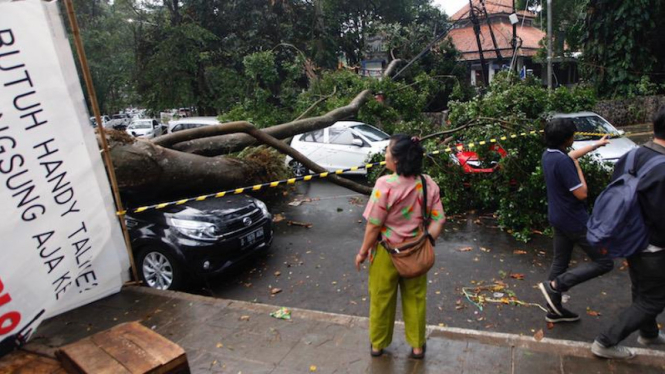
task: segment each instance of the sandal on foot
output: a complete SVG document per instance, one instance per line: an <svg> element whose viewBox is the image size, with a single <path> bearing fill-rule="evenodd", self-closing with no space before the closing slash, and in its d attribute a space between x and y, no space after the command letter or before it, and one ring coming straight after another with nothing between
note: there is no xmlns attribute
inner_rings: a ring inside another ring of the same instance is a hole
<svg viewBox="0 0 665 374"><path fill-rule="evenodd" d="M377 351L376 352L370 343L370 353L372 357L379 357L383 355L384 351L383 349L380 349Z"/></svg>
<svg viewBox="0 0 665 374"><path fill-rule="evenodd" d="M409 356L409 357L415 359L423 359L425 356L426 349L426 345L425 343L422 347L422 351L419 355L415 353L413 347Z"/></svg>

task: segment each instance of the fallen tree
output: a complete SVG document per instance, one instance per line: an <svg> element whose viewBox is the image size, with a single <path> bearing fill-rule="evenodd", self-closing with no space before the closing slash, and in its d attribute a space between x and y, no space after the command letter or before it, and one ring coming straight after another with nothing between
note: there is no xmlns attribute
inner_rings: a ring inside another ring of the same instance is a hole
<svg viewBox="0 0 665 374"><path fill-rule="evenodd" d="M299 119L260 130L247 121L239 121L187 130L150 140L135 139L122 132L110 131L107 136L120 190L133 201L144 203L167 199L230 189L267 182L276 178L277 174L268 172L265 158L238 157L231 154L258 145L265 145L294 159L316 173L327 171L282 141L295 135L328 127L338 121L356 116L363 105L372 98L371 90L362 90L347 104L315 117ZM360 193L370 194L371 188L336 175L329 175L331 182ZM386 70L385 76L393 73L400 60L393 60ZM279 163L277 156L267 162Z"/></svg>
<svg viewBox="0 0 665 374"><path fill-rule="evenodd" d="M258 129L248 122L234 122L183 131L158 138L152 141L134 139L121 133L110 132L111 155L121 191L139 201L154 201L163 198L190 195L199 193L230 189L242 186L268 182L271 178L271 174L265 172L263 164L246 159L242 159L227 155L250 146L265 144L303 164L307 168L318 173L325 172L325 169L313 162L281 140L299 134L327 127L338 121L354 116L360 108L371 96L370 91L364 90L347 105L329 112L322 116L299 120L262 130ZM334 183L360 193L370 194L371 188L336 175L327 177Z"/></svg>

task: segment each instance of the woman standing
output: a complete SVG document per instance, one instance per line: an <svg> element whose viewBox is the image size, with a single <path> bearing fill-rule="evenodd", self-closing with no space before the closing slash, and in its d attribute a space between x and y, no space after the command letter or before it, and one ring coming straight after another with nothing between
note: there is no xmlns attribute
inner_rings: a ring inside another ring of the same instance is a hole
<svg viewBox="0 0 665 374"><path fill-rule="evenodd" d="M375 357L383 355L383 349L391 345L395 318L398 287L401 291L402 307L407 343L412 346L411 358L424 359L426 320L426 306L427 274L409 279L400 277L392 262L390 255L379 241L379 235L392 246L420 235L423 222L423 186L421 176L424 150L418 138L405 135L393 135L386 151L386 168L394 173L380 178L376 182L372 195L363 215L367 221L363 243L355 260L356 267L360 271L360 265L369 257L370 331L371 355ZM429 176L423 175L426 185L427 196L426 203L431 221L427 230L433 238L438 237L445 221L444 214L439 194L439 188Z"/></svg>

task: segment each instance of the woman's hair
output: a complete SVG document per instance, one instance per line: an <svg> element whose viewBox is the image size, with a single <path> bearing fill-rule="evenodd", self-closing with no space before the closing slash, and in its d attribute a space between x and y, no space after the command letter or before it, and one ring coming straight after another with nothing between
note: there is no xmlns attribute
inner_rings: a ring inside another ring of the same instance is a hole
<svg viewBox="0 0 665 374"><path fill-rule="evenodd" d="M424 150L418 138L402 134L397 134L390 137L390 150L393 157L396 161L396 171L398 175L407 176L416 176L422 174L422 167Z"/></svg>
<svg viewBox="0 0 665 374"><path fill-rule="evenodd" d="M547 123L544 130L546 146L551 149L558 149L564 145L575 133L576 127L573 121L569 118L554 118Z"/></svg>

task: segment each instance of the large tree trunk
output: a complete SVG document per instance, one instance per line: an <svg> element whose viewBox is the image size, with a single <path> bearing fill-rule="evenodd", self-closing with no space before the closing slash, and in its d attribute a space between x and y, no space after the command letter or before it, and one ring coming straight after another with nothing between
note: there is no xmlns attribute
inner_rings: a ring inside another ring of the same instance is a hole
<svg viewBox="0 0 665 374"><path fill-rule="evenodd" d="M155 144L184 152L209 156L215 156L239 151L249 146L258 145L257 139L247 134L231 134L223 123L217 126L208 126L167 135L154 140ZM266 134L278 139L285 139L302 133L325 128L330 126L337 121L349 118L356 114L362 105L370 99L371 91L363 91L348 105L334 110L322 116L303 119L270 127L263 130Z"/></svg>
<svg viewBox="0 0 665 374"><path fill-rule="evenodd" d="M261 165L232 157L220 156L211 157L169 148L175 144L190 141L202 141L218 154L237 151L251 145L265 144L299 161L308 168L318 173L326 172L325 170L271 134L284 138L329 126L335 122L353 115L370 96L370 91L363 91L349 105L332 111L323 116L293 122L276 126L277 130L270 131L257 129L248 122L236 122L183 131L158 138L153 141L143 140L136 140L121 133L111 134L111 155L116 172L120 189L134 200L144 202L153 202L160 199L179 197L232 189L244 186L268 182L265 171L261 170ZM335 183L361 193L370 194L370 188L335 175L327 177Z"/></svg>
<svg viewBox="0 0 665 374"><path fill-rule="evenodd" d="M371 91L365 90L360 93L347 105L333 110L322 116L298 120L261 130L246 122L235 122L188 130L160 137L152 141L134 139L121 132L110 132L111 155L121 191L142 203L151 203L157 200L180 197L190 197L200 193L212 193L267 182L268 175L259 163L223 155L255 145L265 144L295 159L314 172L321 173L327 171L280 140L302 133L327 127L336 122L356 115L362 105L371 98ZM371 188L336 175L331 175L327 178L337 184L358 192L370 194ZM394 60L386 71L391 73L400 61Z"/></svg>

